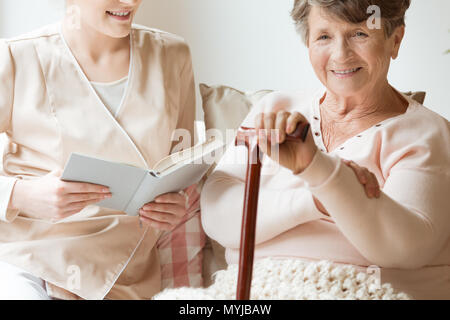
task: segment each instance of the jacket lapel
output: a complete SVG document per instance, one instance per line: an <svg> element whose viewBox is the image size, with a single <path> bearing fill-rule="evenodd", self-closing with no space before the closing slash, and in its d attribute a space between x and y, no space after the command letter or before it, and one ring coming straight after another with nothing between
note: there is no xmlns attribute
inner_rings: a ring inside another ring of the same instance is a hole
<svg viewBox="0 0 450 320"><path fill-rule="evenodd" d="M98 96L67 46L60 32L60 36L55 36L49 39L50 45L40 45L36 42L36 48L41 64L49 96L51 112L56 116L61 136L61 161L63 166L72 152L76 152L109 160L121 162L140 167L148 168L147 161L137 145L127 131L114 117L106 107ZM136 79L133 75L137 71L131 62L129 84L125 98L122 103L126 105L129 91Z"/></svg>

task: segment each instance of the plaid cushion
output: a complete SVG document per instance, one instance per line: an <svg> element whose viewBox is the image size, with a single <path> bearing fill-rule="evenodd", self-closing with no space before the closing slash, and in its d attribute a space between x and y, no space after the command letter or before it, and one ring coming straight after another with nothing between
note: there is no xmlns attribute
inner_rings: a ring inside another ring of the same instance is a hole
<svg viewBox="0 0 450 320"><path fill-rule="evenodd" d="M184 221L171 231L167 231L163 233L157 243L160 258L162 279L162 289L168 288L189 287L199 287L203 286L202 270L203 250L205 245L206 237L201 225L199 202L199 198L191 196L195 193L198 197L198 189L189 187L185 189L187 197L186 205L189 209ZM194 203L190 203L189 199L194 199L198 198Z"/></svg>

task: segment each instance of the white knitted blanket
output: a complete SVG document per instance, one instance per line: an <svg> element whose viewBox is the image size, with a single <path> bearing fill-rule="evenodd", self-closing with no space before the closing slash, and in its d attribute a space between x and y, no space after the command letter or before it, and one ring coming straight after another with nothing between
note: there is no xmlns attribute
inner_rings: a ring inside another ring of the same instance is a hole
<svg viewBox="0 0 450 320"><path fill-rule="evenodd" d="M408 300L412 299L407 294L400 292L395 292L391 285L386 283L380 285L377 275L359 271L351 265L337 265L330 261L308 262L297 259L275 259L268 258L255 261L254 265L251 292L251 300L339 300L343 299L360 300ZM175 289L167 289L154 296L153 300L234 300L236 296L237 277L238 269L237 265L231 265L225 270L220 270L214 274L214 282L209 288L192 288L186 287Z"/></svg>

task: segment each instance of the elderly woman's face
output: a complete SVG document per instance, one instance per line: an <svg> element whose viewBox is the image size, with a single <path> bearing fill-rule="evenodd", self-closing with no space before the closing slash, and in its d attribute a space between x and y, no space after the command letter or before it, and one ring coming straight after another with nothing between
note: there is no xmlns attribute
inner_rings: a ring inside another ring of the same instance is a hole
<svg viewBox="0 0 450 320"><path fill-rule="evenodd" d="M310 60L316 74L322 83L331 91L338 95L346 97L366 91L368 92L379 84L386 82L391 58L397 56L399 45L395 35L399 35L398 31L387 40L383 29L374 29L370 30L365 22L357 25L345 22L326 14L326 10L313 5L309 18L309 27L310 31L308 44Z"/></svg>
<svg viewBox="0 0 450 320"><path fill-rule="evenodd" d="M67 5L70 6L75 6L73 10L69 10L74 14L79 14L79 17L82 23L89 26L98 31L112 37L118 38L125 37L129 34L134 17L142 1L143 0L68 0Z"/></svg>

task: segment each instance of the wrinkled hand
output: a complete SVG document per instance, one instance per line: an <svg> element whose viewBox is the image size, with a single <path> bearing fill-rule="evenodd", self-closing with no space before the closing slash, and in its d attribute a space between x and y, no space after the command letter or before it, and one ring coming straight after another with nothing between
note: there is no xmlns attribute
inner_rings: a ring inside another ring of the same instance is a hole
<svg viewBox="0 0 450 320"><path fill-rule="evenodd" d="M44 220L51 222L56 222L79 212L87 206L94 204L112 196L108 187L89 183L73 182L66 182L59 179L63 170L57 169L42 177L34 180L20 180L16 182L11 199L12 208L20 210L21 214L27 217Z"/></svg>
<svg viewBox="0 0 450 320"><path fill-rule="evenodd" d="M317 150L317 148L312 137L311 130L309 130L305 142L285 141L287 134L292 134L300 122L308 122L306 118L298 112L291 113L283 110L276 112L259 113L255 118L255 125L258 135L258 144L262 152L266 154L281 165L289 169L295 174L301 173L311 162ZM272 151L278 147L278 154Z"/></svg>
<svg viewBox="0 0 450 320"><path fill-rule="evenodd" d="M358 180L362 185L368 198L380 198L381 192L376 176L366 168L360 166L353 161L349 160L342 159L343 163L344 163L353 170ZM330 216L328 212L322 204L318 199L314 197L314 201L318 209L323 213Z"/></svg>
<svg viewBox="0 0 450 320"><path fill-rule="evenodd" d="M366 168L360 166L351 160L343 160L342 161L353 170L360 183L363 185L366 195L370 198L375 197L379 199L381 192L378 181L375 175Z"/></svg>
<svg viewBox="0 0 450 320"><path fill-rule="evenodd" d="M169 193L158 196L155 200L144 205L139 212L141 222L154 228L169 231L175 229L178 225L190 219L191 215L198 211L200 207L200 195L197 190L197 184L194 184L183 190L178 193Z"/></svg>

